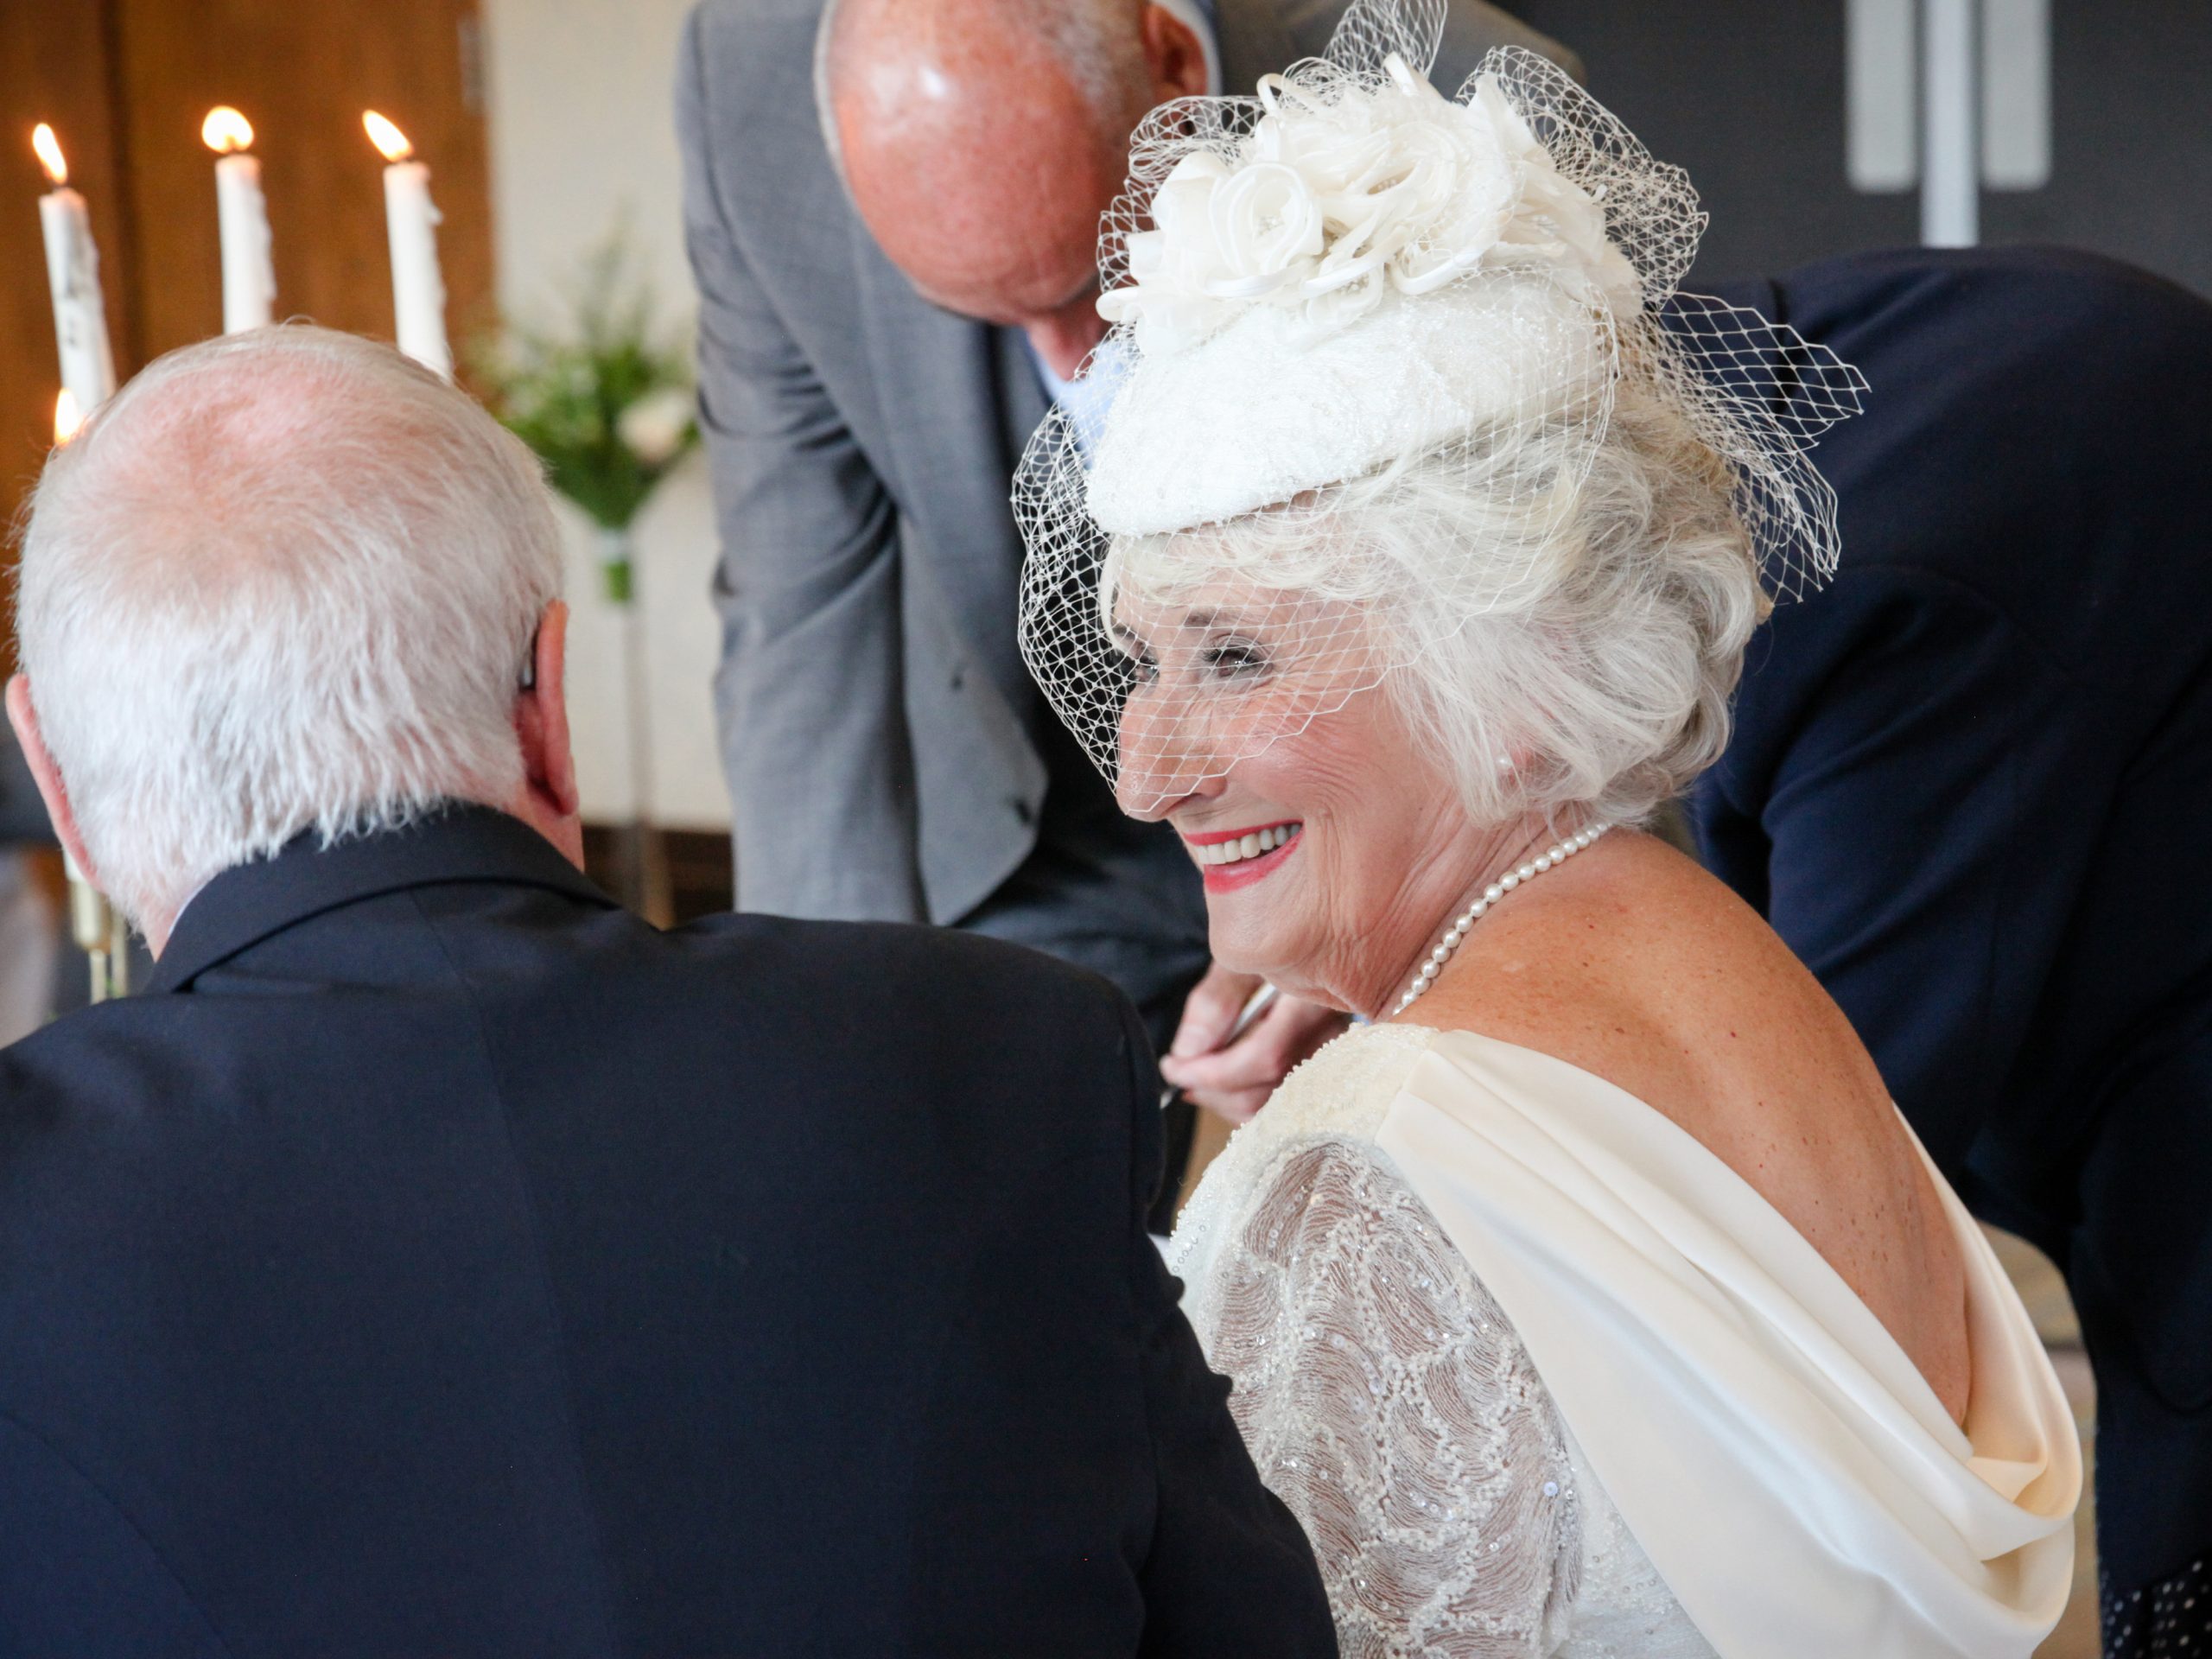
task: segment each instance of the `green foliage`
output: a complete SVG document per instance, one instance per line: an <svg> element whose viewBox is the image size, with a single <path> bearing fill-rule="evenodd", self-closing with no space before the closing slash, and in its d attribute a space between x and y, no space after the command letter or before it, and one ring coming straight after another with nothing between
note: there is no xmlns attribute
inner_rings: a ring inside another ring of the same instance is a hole
<svg viewBox="0 0 2212 1659"><path fill-rule="evenodd" d="M515 327L479 346L472 365L497 416L543 460L553 486L605 529L626 530L663 477L698 440L685 355L655 339L652 296L645 283L631 278L628 239L620 228L587 258L572 291L572 309L565 327L557 333Z"/></svg>

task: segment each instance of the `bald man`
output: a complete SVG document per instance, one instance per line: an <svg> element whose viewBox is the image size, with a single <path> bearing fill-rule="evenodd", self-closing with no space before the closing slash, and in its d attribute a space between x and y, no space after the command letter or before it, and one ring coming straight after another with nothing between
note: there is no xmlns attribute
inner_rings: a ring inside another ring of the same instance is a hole
<svg viewBox="0 0 2212 1659"><path fill-rule="evenodd" d="M1319 1010L1281 1006L1227 1053L1212 1054L1250 986L1214 975L1184 1011L1208 965L1200 883L1172 831L1130 823L1027 679L1014 640L1020 545L1007 500L1016 458L1050 404L1096 394L1076 372L1105 329L1094 308L1098 220L1122 186L1132 130L1160 101L1207 92L1250 92L1260 76L1320 52L1345 5L1336 0L705 0L690 19L677 88L690 255L702 297L699 377L723 544L716 593L725 626L718 720L734 817L739 906L795 915L951 924L1039 947L1105 975L1137 1001L1157 1044L1174 1043L1192 1093L1229 1115L1249 1115L1289 1060L1323 1035ZM1558 51L1475 0L1454 0L1434 79L1454 88L1491 46L1510 41Z"/></svg>

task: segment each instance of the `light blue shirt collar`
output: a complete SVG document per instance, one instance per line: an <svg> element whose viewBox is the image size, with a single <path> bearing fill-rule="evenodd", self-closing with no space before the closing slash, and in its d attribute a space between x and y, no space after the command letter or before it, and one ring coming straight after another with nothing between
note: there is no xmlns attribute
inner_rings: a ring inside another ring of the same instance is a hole
<svg viewBox="0 0 2212 1659"><path fill-rule="evenodd" d="M1087 459L1128 372L1127 353L1114 340L1103 341L1089 360L1088 372L1075 381L1060 378L1033 346L1028 353L1039 379L1051 401L1065 413L1074 429L1079 448Z"/></svg>

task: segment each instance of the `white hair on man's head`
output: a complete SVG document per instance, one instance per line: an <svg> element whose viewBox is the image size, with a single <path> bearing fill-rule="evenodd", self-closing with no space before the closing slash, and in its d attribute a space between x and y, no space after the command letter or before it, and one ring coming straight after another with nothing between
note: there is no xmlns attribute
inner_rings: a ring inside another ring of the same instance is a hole
<svg viewBox="0 0 2212 1659"><path fill-rule="evenodd" d="M538 620L559 591L559 535L538 463L470 397L382 345L312 327L288 325L225 337L171 353L140 372L47 467L30 505L18 580L19 652L41 728L101 883L134 923L166 925L204 880L310 831L329 842L405 823L450 799L507 804L524 781L512 711Z"/></svg>
<svg viewBox="0 0 2212 1659"><path fill-rule="evenodd" d="M1141 28L1143 0L960 0L971 26L996 29L1010 38L1018 31L1038 41L1100 118L1115 149L1122 149L1147 100L1147 72ZM840 183L847 181L836 107L858 39L864 32L907 14L908 19L948 10L947 0L826 0L817 29L813 66L816 112L825 146Z"/></svg>
<svg viewBox="0 0 2212 1659"><path fill-rule="evenodd" d="M1109 608L1117 593L1171 593L1228 575L1272 594L1306 598L1372 628L1365 659L1390 665L1379 683L1452 776L1469 817L1484 824L1579 809L1602 821L1635 823L1682 791L1726 747L1732 697L1751 635L1770 609L1728 463L1698 436L1681 404L1639 375L1623 376L1609 423L1587 454L1569 454L1574 437L1523 428L1477 462L1462 449L1415 456L1300 501L1204 529L1113 541L1100 588ZM1581 477L1551 514L1500 510L1499 500L1524 498L1529 477ZM1492 585L1465 569L1471 548L1491 545L1507 576Z"/></svg>

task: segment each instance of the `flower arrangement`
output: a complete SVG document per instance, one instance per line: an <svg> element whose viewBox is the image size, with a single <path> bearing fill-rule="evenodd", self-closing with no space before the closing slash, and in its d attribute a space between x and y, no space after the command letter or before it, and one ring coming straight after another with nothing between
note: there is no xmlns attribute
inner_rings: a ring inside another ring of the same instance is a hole
<svg viewBox="0 0 2212 1659"><path fill-rule="evenodd" d="M1256 305L1290 308L1322 332L1345 326L1373 308L1387 291L1425 294L1485 265L1557 268L1590 284L1619 315L1634 315L1640 302L1640 277L1608 238L1604 207L1557 169L1550 155L1488 73L1465 104L1446 99L1395 53L1384 64L1388 79L1367 96L1341 96L1348 82L1267 77L1259 84L1256 122L1236 149L1192 149L1160 181L1149 203L1150 226L1125 238L1129 284L1106 293L1098 308L1109 322L1131 322L1140 350L1169 355L1205 342Z"/></svg>
<svg viewBox="0 0 2212 1659"><path fill-rule="evenodd" d="M620 228L588 256L573 290L573 312L561 334L514 327L484 345L474 365L496 416L542 459L552 486L588 515L602 531L602 569L608 600L626 606L633 592L627 530L659 482L698 440L694 399L685 355L658 338L650 289L630 276L628 241Z"/></svg>

